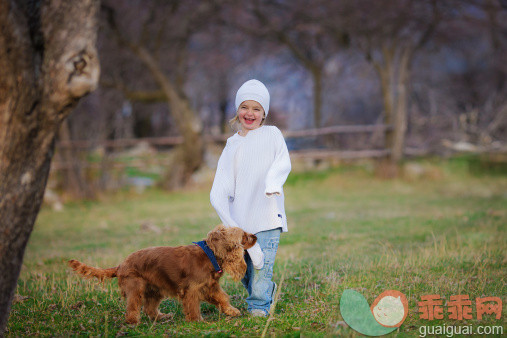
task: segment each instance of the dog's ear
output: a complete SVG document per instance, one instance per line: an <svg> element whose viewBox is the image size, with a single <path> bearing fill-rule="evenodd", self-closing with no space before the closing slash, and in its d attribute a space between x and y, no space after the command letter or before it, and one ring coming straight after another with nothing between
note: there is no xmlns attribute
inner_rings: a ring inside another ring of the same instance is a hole
<svg viewBox="0 0 507 338"><path fill-rule="evenodd" d="M248 249L254 246L257 241L257 237L255 235L245 232L243 232L241 244L242 245L244 249Z"/></svg>
<svg viewBox="0 0 507 338"><path fill-rule="evenodd" d="M220 224L207 234L206 242L208 246L209 246L216 256L221 257L226 256L227 247L223 244L227 242L226 233L226 227Z"/></svg>
<svg viewBox="0 0 507 338"><path fill-rule="evenodd" d="M236 281L240 281L245 275L247 267L244 257L244 252L243 248L239 247L235 250L229 251L226 258L222 264L222 268Z"/></svg>

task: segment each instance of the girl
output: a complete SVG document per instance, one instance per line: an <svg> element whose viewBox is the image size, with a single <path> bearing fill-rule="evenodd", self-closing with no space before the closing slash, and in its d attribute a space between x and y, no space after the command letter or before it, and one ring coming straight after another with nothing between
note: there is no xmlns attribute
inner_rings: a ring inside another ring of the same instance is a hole
<svg viewBox="0 0 507 338"><path fill-rule="evenodd" d="M225 226L238 227L257 236L257 244L246 252L245 258L247 265L247 272L242 282L248 292L248 311L255 316L267 316L276 291L276 284L272 281L273 267L281 232L287 232L287 224L284 207L284 196L282 187L291 169L290 159L285 141L279 129L273 126L264 126L264 122L269 110L270 95L263 83L257 80L249 80L242 85L237 92L235 102L237 114L230 124L240 123L240 130L228 139L219 161L210 196L211 203Z"/></svg>

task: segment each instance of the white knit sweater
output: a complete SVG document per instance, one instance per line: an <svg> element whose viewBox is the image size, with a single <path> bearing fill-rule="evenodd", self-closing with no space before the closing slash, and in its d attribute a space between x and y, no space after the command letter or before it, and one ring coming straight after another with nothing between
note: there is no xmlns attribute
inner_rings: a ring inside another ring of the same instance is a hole
<svg viewBox="0 0 507 338"><path fill-rule="evenodd" d="M290 159L286 144L282 134L279 129L273 126L262 126L249 132L243 137L237 133L229 138L220 158L210 195L211 203L225 226L237 226L248 232L255 234L259 232L281 227L283 232L288 232L284 204L283 186L291 169Z"/></svg>

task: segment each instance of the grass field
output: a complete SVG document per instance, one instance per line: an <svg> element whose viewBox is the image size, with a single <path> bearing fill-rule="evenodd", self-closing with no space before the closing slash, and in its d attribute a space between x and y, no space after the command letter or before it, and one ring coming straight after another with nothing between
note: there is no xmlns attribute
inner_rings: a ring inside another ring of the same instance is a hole
<svg viewBox="0 0 507 338"><path fill-rule="evenodd" d="M403 325L391 335L416 336L421 325L493 325L505 328L505 304L501 320L487 314L482 321L476 319L475 297L498 296L506 303L507 251L507 176L470 175L464 166L448 163L429 164L440 174L414 180L382 180L374 177L366 165L308 173L291 174L285 188L289 232L282 235L274 275L281 289L272 320L248 317L244 300L246 293L242 286L226 276L221 283L235 305L243 312L242 317L231 319L220 315L215 307L203 303L201 307L205 322L186 324L180 304L173 300L163 301L161 311L174 313L173 321L153 324L144 314L140 326L124 325L124 303L119 294L116 281L101 283L80 279L67 268L65 261L74 258L92 265L104 267L116 266L128 254L143 247L162 245L186 245L203 238L219 220L209 202L209 186L190 191L170 193L152 189L142 194L125 192L107 196L93 202L67 203L60 213L44 207L39 216L29 244L8 326L7 336L45 335L50 336L85 335L163 335L260 336L267 327L267 336L357 336L357 332L345 326L339 310L340 296L345 289L354 289L362 293L370 304L383 291L393 289L403 292L409 301L409 314ZM422 295L440 294L445 302L453 295L466 294L472 299L473 319L460 321L449 319L446 312L443 320L430 321L419 318L417 303Z"/></svg>

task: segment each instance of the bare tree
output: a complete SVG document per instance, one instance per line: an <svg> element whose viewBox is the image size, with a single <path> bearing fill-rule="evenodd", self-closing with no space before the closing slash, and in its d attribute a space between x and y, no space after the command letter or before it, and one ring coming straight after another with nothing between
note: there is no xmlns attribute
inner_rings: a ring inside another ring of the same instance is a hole
<svg viewBox="0 0 507 338"><path fill-rule="evenodd" d="M416 53L429 41L441 20L441 12L436 1L432 0L417 1L409 0L399 0L387 2L358 1L348 1L341 9L342 17L342 25L347 27L354 45L362 50L367 60L375 69L379 77L384 107L384 122L393 128L386 130L386 146L390 151L389 159L391 163L397 163L402 159L407 125L407 110L410 87L411 69Z"/></svg>
<svg viewBox="0 0 507 338"><path fill-rule="evenodd" d="M204 153L204 143L202 137L203 126L200 117L193 108L185 90L188 62L188 51L191 38L196 32L203 28L207 22L218 10L219 1L215 3L192 1L173 1L169 2L155 1L146 6L145 1L137 7L129 2L127 7L125 1L109 1L103 8L108 25L121 46L129 51L141 62L158 88L154 90L139 90L133 89L123 82L116 81L116 86L120 88L129 100L147 102L158 102L162 100L168 103L169 110L179 132L183 137L183 143L176 150L176 154L171 166L165 176L163 186L170 189L181 187L189 181L192 174L202 166ZM137 16L140 22L138 27L120 17L119 13Z"/></svg>
<svg viewBox="0 0 507 338"><path fill-rule="evenodd" d="M26 245L41 204L54 148L54 141L60 125L80 98L96 87L99 75L99 65L95 47L97 26L96 16L99 4L98 0L64 1L22 1L0 0L0 216L0 335L5 331L11 302L19 275Z"/></svg>

